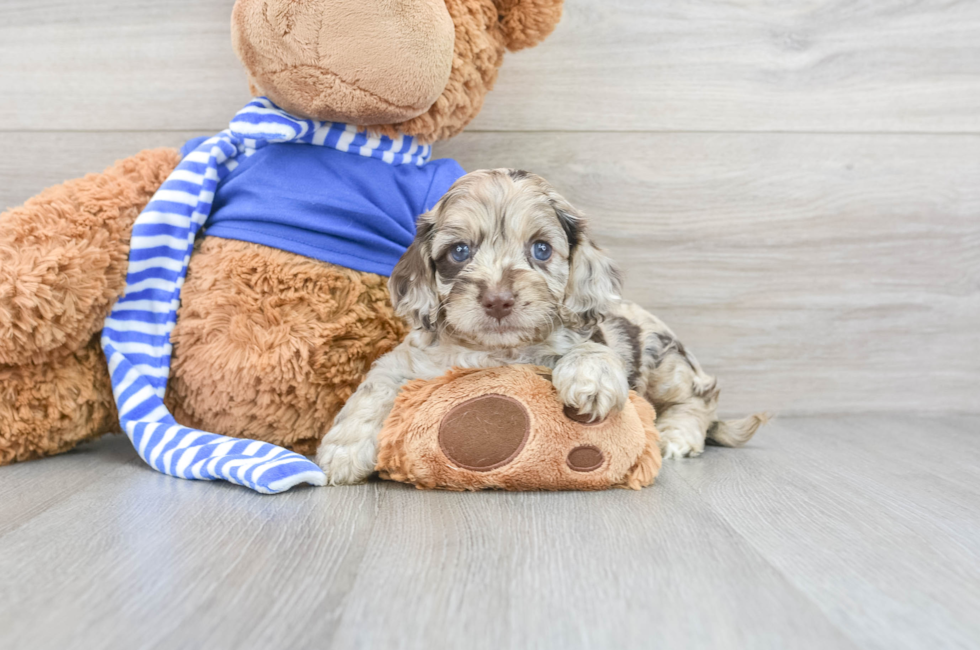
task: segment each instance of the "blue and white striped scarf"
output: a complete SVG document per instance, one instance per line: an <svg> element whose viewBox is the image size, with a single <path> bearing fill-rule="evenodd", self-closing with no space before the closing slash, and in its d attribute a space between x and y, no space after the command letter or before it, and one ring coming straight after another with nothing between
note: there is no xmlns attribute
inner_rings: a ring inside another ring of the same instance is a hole
<svg viewBox="0 0 980 650"><path fill-rule="evenodd" d="M300 483L324 485L327 479L319 467L305 457L265 442L212 434L179 425L162 402L170 369L172 347L169 337L175 325L180 294L196 236L210 214L215 191L221 181L238 166L237 158L249 156L270 143L293 143L326 146L395 164L424 164L430 155L430 147L420 145L411 138L368 137L351 126L297 118L289 115L264 98L256 98L237 114L227 129L202 143L184 158L152 198L133 226L125 293L106 319L100 342L107 358L121 426L145 462L158 471L185 479L224 480L267 494L282 492Z"/></svg>

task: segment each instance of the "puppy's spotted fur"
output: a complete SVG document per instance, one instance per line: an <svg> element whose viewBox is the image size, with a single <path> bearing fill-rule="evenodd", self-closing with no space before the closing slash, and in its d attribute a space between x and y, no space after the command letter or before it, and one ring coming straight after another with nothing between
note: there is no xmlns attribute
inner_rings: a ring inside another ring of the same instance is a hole
<svg viewBox="0 0 980 650"><path fill-rule="evenodd" d="M430 212L419 218L417 236L395 268L388 285L396 309L414 328L403 343L375 363L367 377L336 418L319 449L317 459L333 485L363 481L375 468L376 438L401 386L410 379L438 377L451 367L487 367L527 362L553 368L553 382L564 403L598 420L623 407L631 387L654 404L665 457L694 456L702 452L707 437L724 446L744 444L766 419L759 415L724 423L716 420L718 386L661 320L620 297L621 277L614 264L589 238L584 218L541 177L519 170L484 170L463 176Z"/></svg>

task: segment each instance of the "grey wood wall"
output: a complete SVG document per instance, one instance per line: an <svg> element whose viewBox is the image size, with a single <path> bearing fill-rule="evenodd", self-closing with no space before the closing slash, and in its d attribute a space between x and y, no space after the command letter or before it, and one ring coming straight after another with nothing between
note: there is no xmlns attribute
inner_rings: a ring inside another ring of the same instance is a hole
<svg viewBox="0 0 980 650"><path fill-rule="evenodd" d="M980 411L980 2L973 1L567 0L565 18L552 38L535 50L509 55L483 112L463 136L437 146L437 155L454 156L467 168L518 166L543 174L592 217L597 237L625 266L628 294L669 322L723 384L723 411L773 409L783 413ZM14 206L48 185L92 171L145 147L177 145L189 137L219 131L248 97L244 76L230 48L228 22L232 0L0 0L0 208Z"/></svg>

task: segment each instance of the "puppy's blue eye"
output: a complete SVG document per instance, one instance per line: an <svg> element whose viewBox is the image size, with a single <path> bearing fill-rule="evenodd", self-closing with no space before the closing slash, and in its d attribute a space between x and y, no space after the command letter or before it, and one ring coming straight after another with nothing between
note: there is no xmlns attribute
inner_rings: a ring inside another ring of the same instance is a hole
<svg viewBox="0 0 980 650"><path fill-rule="evenodd" d="M466 260L470 257L470 249L468 245L462 243L458 243L451 246L450 251L452 259L458 263L464 262Z"/></svg>
<svg viewBox="0 0 980 650"><path fill-rule="evenodd" d="M532 250L534 258L540 261L546 261L551 257L552 251L552 247L547 243L543 241L537 241L532 246Z"/></svg>

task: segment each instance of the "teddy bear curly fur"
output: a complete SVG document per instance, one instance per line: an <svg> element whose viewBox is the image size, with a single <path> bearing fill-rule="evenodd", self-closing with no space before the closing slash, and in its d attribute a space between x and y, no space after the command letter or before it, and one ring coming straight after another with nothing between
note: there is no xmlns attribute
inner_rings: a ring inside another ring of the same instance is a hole
<svg viewBox="0 0 980 650"><path fill-rule="evenodd" d="M394 348L407 331L390 305L385 277L333 265L253 243L206 237L198 241L190 262L175 330L170 380L165 402L179 423L217 433L260 439L310 455L375 358ZM401 0L391 3L350 0L237 0L232 17L232 40L247 72L253 94L265 94L298 116L348 122L382 134L405 133L428 143L455 136L476 116L494 82L505 51L536 45L550 33L560 18L562 0ZM177 149L152 149L121 160L105 171L47 189L21 206L0 214L0 465L64 452L82 441L119 430L110 382L98 335L111 308L124 289L131 228L137 216L181 158ZM346 82L328 68L331 57L344 56L311 37L326 24L342 24L373 39L384 39L397 26L423 43L426 29L436 29L443 4L451 22L445 59L449 79L428 75L429 95L421 93L402 104Z"/></svg>

